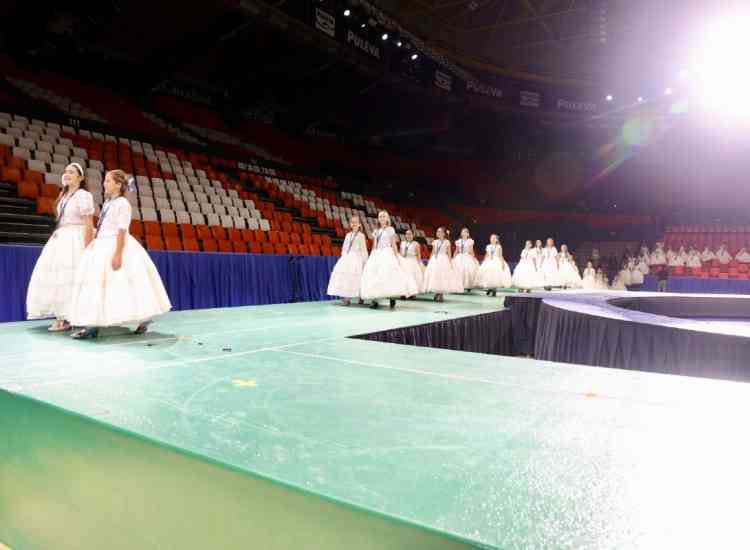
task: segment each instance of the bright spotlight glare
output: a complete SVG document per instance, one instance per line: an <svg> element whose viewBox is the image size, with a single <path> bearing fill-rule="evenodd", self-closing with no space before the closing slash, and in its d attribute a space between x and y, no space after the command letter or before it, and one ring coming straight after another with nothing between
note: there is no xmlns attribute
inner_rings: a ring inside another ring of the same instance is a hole
<svg viewBox="0 0 750 550"><path fill-rule="evenodd" d="M639 96L637 99L637 101L640 102L638 103L643 102L643 100L644 100L642 96Z"/></svg>
<svg viewBox="0 0 750 550"><path fill-rule="evenodd" d="M729 115L750 117L750 103L747 99L750 94L750 73L745 69L747 53L750 49L750 13L729 16L713 25L708 31L701 42L695 69L699 86L696 91L701 102L707 109Z"/></svg>
<svg viewBox="0 0 750 550"><path fill-rule="evenodd" d="M402 43L400 40L396 42L397 47L402 47Z"/></svg>
<svg viewBox="0 0 750 550"><path fill-rule="evenodd" d="M689 78L690 74L688 70L686 69L682 69L679 74L681 80L685 80Z"/></svg>
<svg viewBox="0 0 750 550"><path fill-rule="evenodd" d="M412 61L413 60L417 60L418 58L418 54L416 54L416 53L411 56Z"/></svg>
<svg viewBox="0 0 750 550"><path fill-rule="evenodd" d="M607 100L605 101L609 101L608 102L613 100L613 96L610 94L608 94L605 99Z"/></svg>
<svg viewBox="0 0 750 550"><path fill-rule="evenodd" d="M382 38L383 42L384 41L388 40L388 36L390 36L386 33L384 33L381 38Z"/></svg>
<svg viewBox="0 0 750 550"><path fill-rule="evenodd" d="M351 14L351 10L347 9L344 12L344 16L347 17L349 17Z"/></svg>
<svg viewBox="0 0 750 550"><path fill-rule="evenodd" d="M667 95L672 95L673 92L672 88L666 88L664 92L666 96Z"/></svg>

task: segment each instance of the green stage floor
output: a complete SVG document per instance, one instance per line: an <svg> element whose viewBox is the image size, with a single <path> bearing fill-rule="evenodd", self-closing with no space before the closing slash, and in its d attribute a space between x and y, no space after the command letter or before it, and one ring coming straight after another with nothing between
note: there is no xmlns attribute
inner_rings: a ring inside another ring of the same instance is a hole
<svg viewBox="0 0 750 550"><path fill-rule="evenodd" d="M530 360L379 343L346 336L501 309L501 300L475 296L451 297L447 303L401 302L396 312L314 303L171 313L158 321L144 338L112 331L97 342L79 342L45 332L46 323L0 324L0 539L14 550L149 549L304 549L553 548L588 549L747 548L745 501L750 487L750 446L743 435L750 408L750 386L745 384L548 363Z"/></svg>

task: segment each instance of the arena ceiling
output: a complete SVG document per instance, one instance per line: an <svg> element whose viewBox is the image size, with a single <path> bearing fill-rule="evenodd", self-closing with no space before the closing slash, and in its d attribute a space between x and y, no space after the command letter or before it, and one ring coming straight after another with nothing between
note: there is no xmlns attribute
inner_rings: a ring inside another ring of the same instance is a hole
<svg viewBox="0 0 750 550"><path fill-rule="evenodd" d="M691 0L535 0L377 0L377 4L436 48L442 48L468 67L517 76L572 81L605 86L619 75L638 75L642 81L657 75L678 55L684 33L693 19L710 7L711 2Z"/></svg>

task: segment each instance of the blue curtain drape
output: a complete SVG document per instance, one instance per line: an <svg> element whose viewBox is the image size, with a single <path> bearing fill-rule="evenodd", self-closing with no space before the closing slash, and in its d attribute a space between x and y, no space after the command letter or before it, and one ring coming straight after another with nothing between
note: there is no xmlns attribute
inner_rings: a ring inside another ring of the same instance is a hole
<svg viewBox="0 0 750 550"><path fill-rule="evenodd" d="M706 279L694 277L670 277L667 282L667 292L684 293L729 294L750 294L750 281L731 279L724 279L712 278ZM657 291L657 280L655 276L649 275L646 276L642 290L647 291Z"/></svg>
<svg viewBox="0 0 750 550"><path fill-rule="evenodd" d="M162 252L150 252L151 256L158 269L175 310L199 309L322 300L329 299L326 292L329 277L337 258L327 257L285 256L240 254ZM17 321L26 319L25 303L28 282L42 247L2 245L0 251L0 321Z"/></svg>

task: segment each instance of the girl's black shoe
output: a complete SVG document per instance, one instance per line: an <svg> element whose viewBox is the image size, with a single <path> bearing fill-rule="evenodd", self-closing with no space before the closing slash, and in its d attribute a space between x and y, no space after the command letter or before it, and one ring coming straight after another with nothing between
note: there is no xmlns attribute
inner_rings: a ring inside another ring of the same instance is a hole
<svg viewBox="0 0 750 550"><path fill-rule="evenodd" d="M392 298L391 298L389 303L390 309L394 309L396 305L396 300Z"/></svg>
<svg viewBox="0 0 750 550"><path fill-rule="evenodd" d="M378 309L379 307L379 303L377 301L373 301L371 305L370 304L370 309Z"/></svg>
<svg viewBox="0 0 750 550"><path fill-rule="evenodd" d="M98 329L94 328L88 329L89 328L84 328L72 334L71 337L74 339L96 339L98 336Z"/></svg>

